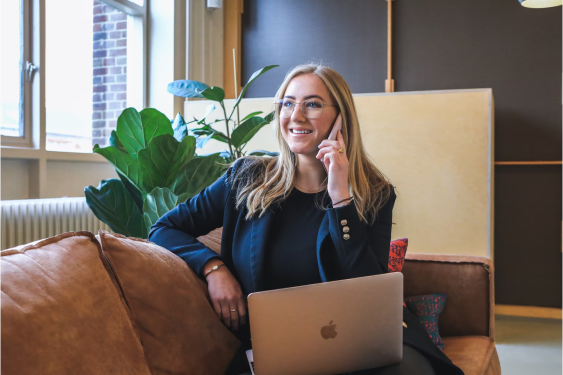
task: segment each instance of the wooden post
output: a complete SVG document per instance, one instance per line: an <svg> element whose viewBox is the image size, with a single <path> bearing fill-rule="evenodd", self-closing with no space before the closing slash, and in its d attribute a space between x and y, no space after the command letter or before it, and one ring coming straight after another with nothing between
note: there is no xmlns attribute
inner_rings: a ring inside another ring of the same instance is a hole
<svg viewBox="0 0 563 375"><path fill-rule="evenodd" d="M386 0L388 3L388 36L387 40L388 46L387 60L388 68L388 76L385 82L385 92L395 92L394 85L394 81L392 78L392 0Z"/></svg>
<svg viewBox="0 0 563 375"><path fill-rule="evenodd" d="M224 12L224 64L223 68L224 78L223 88L227 99L233 99L235 91L239 93L242 91L241 80L241 36L243 5L243 0L223 0ZM237 86L236 91L234 86L235 78L233 68L233 49L236 49L236 78Z"/></svg>

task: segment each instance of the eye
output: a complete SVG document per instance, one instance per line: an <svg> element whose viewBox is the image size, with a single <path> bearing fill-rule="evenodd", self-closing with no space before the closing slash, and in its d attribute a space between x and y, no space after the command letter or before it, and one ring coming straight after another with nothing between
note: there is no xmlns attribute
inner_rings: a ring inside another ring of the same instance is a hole
<svg viewBox="0 0 563 375"><path fill-rule="evenodd" d="M322 103L320 102L316 102L315 100L311 100L306 103L306 107L311 108L320 108L322 107Z"/></svg>
<svg viewBox="0 0 563 375"><path fill-rule="evenodd" d="M287 108L291 108L295 105L292 102L288 101L284 101L282 105L282 106Z"/></svg>

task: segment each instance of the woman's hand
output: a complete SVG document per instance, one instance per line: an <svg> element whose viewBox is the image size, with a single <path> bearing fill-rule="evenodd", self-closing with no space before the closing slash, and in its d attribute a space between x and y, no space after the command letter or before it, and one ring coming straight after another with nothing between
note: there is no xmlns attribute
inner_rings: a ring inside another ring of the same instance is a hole
<svg viewBox="0 0 563 375"><path fill-rule="evenodd" d="M239 283L226 266L224 266L212 272L206 277L208 284L208 289L211 301L214 309L219 318L223 321L226 326L238 331L239 325L246 324L247 314L246 302ZM239 310L235 312L229 311L235 309Z"/></svg>
<svg viewBox="0 0 563 375"><path fill-rule="evenodd" d="M333 202L337 202L350 197L348 183L349 163L344 145L344 140L341 131L338 131L336 140L323 140L319 146L320 150L315 158L322 160L328 172L328 192ZM338 151L340 148L344 149L343 154Z"/></svg>

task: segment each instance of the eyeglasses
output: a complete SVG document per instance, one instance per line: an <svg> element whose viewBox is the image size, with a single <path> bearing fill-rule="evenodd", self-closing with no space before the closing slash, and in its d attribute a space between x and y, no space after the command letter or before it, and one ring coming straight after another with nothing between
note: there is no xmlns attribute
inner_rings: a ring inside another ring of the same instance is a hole
<svg viewBox="0 0 563 375"><path fill-rule="evenodd" d="M304 116L309 119L315 119L321 116L324 105L331 106L335 106L334 104L326 103L322 102L317 99L309 99L305 100L301 103L295 102L286 99L284 100L278 100L274 102L279 118L287 118L291 117L295 108L297 104L301 104L301 110Z"/></svg>

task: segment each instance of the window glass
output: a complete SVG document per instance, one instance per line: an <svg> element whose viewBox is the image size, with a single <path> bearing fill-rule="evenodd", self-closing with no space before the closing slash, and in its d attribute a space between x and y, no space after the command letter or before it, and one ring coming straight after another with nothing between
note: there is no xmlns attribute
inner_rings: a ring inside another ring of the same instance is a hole
<svg viewBox="0 0 563 375"><path fill-rule="evenodd" d="M23 136L23 77L22 73L23 61L23 29L22 20L23 14L21 1L10 1L2 1L0 16L0 60L0 135L19 137Z"/></svg>
<svg viewBox="0 0 563 375"><path fill-rule="evenodd" d="M94 144L98 144L102 147L107 145L111 131L116 128L117 118L128 105L128 31L134 23L127 14L99 1L82 1L72 2L72 13L69 13L69 2L65 0L48 0L46 4L46 114L47 150L58 151L91 152Z"/></svg>

